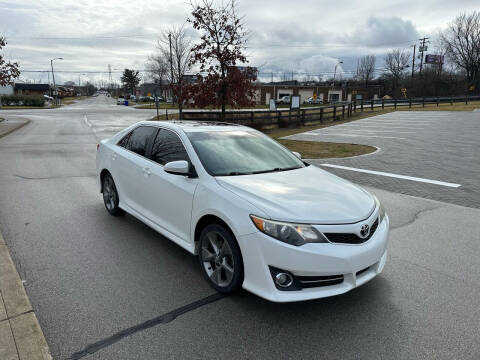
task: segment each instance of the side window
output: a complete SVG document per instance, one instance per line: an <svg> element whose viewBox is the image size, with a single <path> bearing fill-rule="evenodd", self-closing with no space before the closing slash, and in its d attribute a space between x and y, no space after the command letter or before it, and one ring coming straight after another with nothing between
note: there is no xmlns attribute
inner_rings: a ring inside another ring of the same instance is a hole
<svg viewBox="0 0 480 360"><path fill-rule="evenodd" d="M162 129L158 133L152 146L151 159L160 164L164 165L169 162L173 161L184 160L189 161L187 153L181 141L177 135L171 131Z"/></svg>
<svg viewBox="0 0 480 360"><path fill-rule="evenodd" d="M126 147L128 143L128 141L132 132L130 132L124 136L117 144L117 145L122 147L125 148L126 148Z"/></svg>
<svg viewBox="0 0 480 360"><path fill-rule="evenodd" d="M126 145L125 148L142 156L145 156L147 149L148 143L152 135L157 131L157 127L145 126L139 126L131 132Z"/></svg>

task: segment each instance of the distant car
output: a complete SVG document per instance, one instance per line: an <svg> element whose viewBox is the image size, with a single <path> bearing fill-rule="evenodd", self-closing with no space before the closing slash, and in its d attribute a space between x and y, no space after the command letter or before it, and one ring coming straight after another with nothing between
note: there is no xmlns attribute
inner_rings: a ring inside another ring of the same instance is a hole
<svg viewBox="0 0 480 360"><path fill-rule="evenodd" d="M121 97L120 96L117 100L117 105L124 105L124 103L125 99Z"/></svg>
<svg viewBox="0 0 480 360"><path fill-rule="evenodd" d="M323 102L322 98L318 97L316 99L313 97L309 97L306 101L305 99L305 103L312 104L322 104Z"/></svg>
<svg viewBox="0 0 480 360"><path fill-rule="evenodd" d="M51 101L55 99L54 98L50 96L46 95L43 95L45 100L47 101Z"/></svg>
<svg viewBox="0 0 480 360"><path fill-rule="evenodd" d="M276 100L276 104L290 104L290 96L282 96L280 99Z"/></svg>
<svg viewBox="0 0 480 360"><path fill-rule="evenodd" d="M132 101L136 101L136 96L134 95L130 95L130 98L128 98Z"/></svg>

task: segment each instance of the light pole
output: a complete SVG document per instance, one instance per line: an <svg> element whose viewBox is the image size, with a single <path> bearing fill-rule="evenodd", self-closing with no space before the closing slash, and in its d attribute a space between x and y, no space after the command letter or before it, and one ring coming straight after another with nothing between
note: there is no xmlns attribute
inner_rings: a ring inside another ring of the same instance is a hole
<svg viewBox="0 0 480 360"><path fill-rule="evenodd" d="M54 78L53 61L56 60L63 60L62 56L57 58L54 58L50 60L51 64L52 75L54 88L55 96L55 104L57 104L58 100L58 94L56 90L55 77Z"/></svg>
<svg viewBox="0 0 480 360"><path fill-rule="evenodd" d="M334 75L332 85L332 93L329 100L333 97L333 93L335 81L337 68L340 64L343 64L343 61L338 60L338 61L335 66L334 71Z"/></svg>

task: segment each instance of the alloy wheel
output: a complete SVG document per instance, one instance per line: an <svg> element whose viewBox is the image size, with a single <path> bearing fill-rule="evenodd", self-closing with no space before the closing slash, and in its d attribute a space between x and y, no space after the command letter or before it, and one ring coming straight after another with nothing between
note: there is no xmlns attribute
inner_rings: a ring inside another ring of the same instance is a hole
<svg viewBox="0 0 480 360"><path fill-rule="evenodd" d="M201 250L201 259L207 275L214 284L220 287L227 287L232 282L234 275L234 259L231 247L226 239L218 231L210 231L206 236L202 243Z"/></svg>

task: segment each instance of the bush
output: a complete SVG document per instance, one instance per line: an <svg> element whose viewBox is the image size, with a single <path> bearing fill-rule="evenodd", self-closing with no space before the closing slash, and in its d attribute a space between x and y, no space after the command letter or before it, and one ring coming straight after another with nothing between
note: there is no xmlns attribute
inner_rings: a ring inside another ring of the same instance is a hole
<svg viewBox="0 0 480 360"><path fill-rule="evenodd" d="M24 106L43 107L45 103L45 98L41 95L8 95L6 96L1 96L1 100L2 106Z"/></svg>

